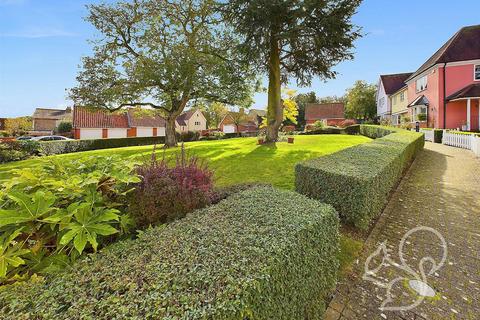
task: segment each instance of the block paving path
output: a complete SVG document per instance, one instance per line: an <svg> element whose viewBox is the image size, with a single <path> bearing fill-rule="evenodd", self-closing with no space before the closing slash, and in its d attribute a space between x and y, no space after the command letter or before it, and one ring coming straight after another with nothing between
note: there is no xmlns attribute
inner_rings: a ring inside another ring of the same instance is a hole
<svg viewBox="0 0 480 320"><path fill-rule="evenodd" d="M340 282L324 318L328 320L339 319L480 319L480 160L467 150L427 142L424 150L419 155L393 195L366 242L363 251L350 276ZM433 290L428 298L418 294L408 283L418 277ZM437 231L446 240L446 253L440 237L429 230L418 230L405 239L402 254L399 253L399 247L402 239L406 233L416 227L429 227ZM392 300L383 306L390 307L399 307L403 306L402 310L389 310L380 308L388 296ZM365 265L371 255L372 257L368 264L368 269L375 271L365 280ZM417 277L401 268L407 264ZM376 251L383 242L387 251ZM383 285L392 284L389 294ZM415 301L419 301L419 305L407 310ZM388 255L392 260L381 260ZM422 260L426 257L430 257L434 260ZM403 265L400 255L404 257ZM399 281L393 281L398 277Z"/></svg>

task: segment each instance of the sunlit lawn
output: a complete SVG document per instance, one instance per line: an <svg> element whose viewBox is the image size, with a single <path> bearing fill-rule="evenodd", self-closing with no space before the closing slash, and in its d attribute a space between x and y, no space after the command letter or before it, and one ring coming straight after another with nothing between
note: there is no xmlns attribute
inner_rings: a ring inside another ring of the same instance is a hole
<svg viewBox="0 0 480 320"><path fill-rule="evenodd" d="M216 186L222 186L245 182L256 182L269 183L277 187L288 189L294 189L294 167L297 162L335 152L345 148L370 141L370 139L363 136L341 135L315 135L304 136L295 136L295 144L289 144L285 142L278 143L274 146L266 145L257 145L257 138L241 138L212 141L204 141L185 143L186 150L189 154L193 154L205 160L210 168L215 172ZM0 180L8 179L11 175L11 169L26 168L35 166L54 157L63 161L89 156L100 156L119 155L123 157L136 157L148 159L151 155L153 146L142 146L99 150L31 159L23 161L0 165ZM166 150L167 156L171 156L180 149L177 148ZM156 151L161 155L162 151Z"/></svg>

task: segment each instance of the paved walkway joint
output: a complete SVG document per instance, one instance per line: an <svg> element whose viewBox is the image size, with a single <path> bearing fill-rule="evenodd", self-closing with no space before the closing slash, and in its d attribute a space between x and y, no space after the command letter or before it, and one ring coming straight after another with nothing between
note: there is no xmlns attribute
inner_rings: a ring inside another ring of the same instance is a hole
<svg viewBox="0 0 480 320"><path fill-rule="evenodd" d="M425 150L421 152L396 191L366 242L364 252L355 267L352 275L338 284L336 293L325 315L325 319L409 319L480 319L480 159L476 158L470 151L427 142Z"/></svg>

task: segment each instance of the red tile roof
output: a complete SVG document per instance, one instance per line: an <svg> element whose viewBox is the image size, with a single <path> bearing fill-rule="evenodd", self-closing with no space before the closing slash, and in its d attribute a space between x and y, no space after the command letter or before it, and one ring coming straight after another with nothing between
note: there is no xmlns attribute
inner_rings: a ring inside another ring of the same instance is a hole
<svg viewBox="0 0 480 320"><path fill-rule="evenodd" d="M326 103L324 104L310 103L306 105L305 112L305 119L308 120L337 119L344 119L344 103Z"/></svg>
<svg viewBox="0 0 480 320"><path fill-rule="evenodd" d="M128 113L129 121L131 127L165 127L165 119L160 116L156 115L152 115L152 116L136 113L135 110L129 110Z"/></svg>
<svg viewBox="0 0 480 320"><path fill-rule="evenodd" d="M103 109L98 108L94 108L74 107L73 118L73 127L76 128L128 128L129 126L127 113L113 113Z"/></svg>
<svg viewBox="0 0 480 320"><path fill-rule="evenodd" d="M413 73L403 73L399 74L381 75L380 77L387 95L390 95L396 92L400 89L404 87L406 85L405 82L412 74Z"/></svg>
<svg viewBox="0 0 480 320"><path fill-rule="evenodd" d="M477 84L471 84L454 93L445 99L449 101L458 99L475 98L480 98L480 83L475 83Z"/></svg>
<svg viewBox="0 0 480 320"><path fill-rule="evenodd" d="M436 52L413 74L408 78L411 79L415 77L436 64L449 62L473 60L480 59L480 25L475 25L462 28L451 38Z"/></svg>

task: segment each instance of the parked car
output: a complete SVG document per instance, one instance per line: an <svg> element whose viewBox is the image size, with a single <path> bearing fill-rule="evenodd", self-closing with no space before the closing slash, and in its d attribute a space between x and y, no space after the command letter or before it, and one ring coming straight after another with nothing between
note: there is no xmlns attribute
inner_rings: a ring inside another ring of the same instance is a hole
<svg viewBox="0 0 480 320"><path fill-rule="evenodd" d="M45 136L33 137L32 140L37 141L47 141L64 140L74 140L63 136L49 135L51 136Z"/></svg>
<svg viewBox="0 0 480 320"><path fill-rule="evenodd" d="M17 137L16 140L23 141L28 140L32 140L32 137L30 136L19 136L21 137Z"/></svg>

